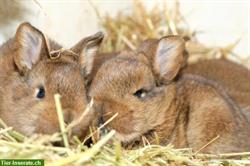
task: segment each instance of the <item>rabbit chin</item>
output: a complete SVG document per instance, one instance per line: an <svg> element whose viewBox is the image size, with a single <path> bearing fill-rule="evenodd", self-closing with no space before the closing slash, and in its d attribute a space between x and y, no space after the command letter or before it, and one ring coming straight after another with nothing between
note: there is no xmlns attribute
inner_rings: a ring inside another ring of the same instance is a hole
<svg viewBox="0 0 250 166"><path fill-rule="evenodd" d="M120 133L116 131L115 137L119 140L124 143L128 143L136 139L141 136L142 136L142 134L138 132L134 132L129 134L126 134Z"/></svg>

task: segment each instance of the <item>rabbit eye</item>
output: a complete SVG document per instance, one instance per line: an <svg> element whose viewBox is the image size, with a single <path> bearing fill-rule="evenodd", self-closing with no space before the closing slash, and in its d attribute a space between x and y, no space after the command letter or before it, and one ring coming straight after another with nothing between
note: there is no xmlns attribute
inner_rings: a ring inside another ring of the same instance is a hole
<svg viewBox="0 0 250 166"><path fill-rule="evenodd" d="M39 87L37 93L36 97L40 99L44 98L45 96L45 91L44 87Z"/></svg>
<svg viewBox="0 0 250 166"><path fill-rule="evenodd" d="M133 95L139 98L142 98L146 96L147 92L147 91L143 89L140 89L136 91Z"/></svg>

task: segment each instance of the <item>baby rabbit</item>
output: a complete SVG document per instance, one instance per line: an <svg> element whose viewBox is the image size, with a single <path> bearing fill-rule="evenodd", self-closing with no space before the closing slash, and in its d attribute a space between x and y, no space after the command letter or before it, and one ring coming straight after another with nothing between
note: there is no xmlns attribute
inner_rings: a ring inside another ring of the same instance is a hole
<svg viewBox="0 0 250 166"><path fill-rule="evenodd" d="M176 148L189 147L198 150L210 141L217 137L219 137L208 145L204 147L201 151L209 153L234 152L250 150L250 126L238 107L228 95L222 86L213 81L197 75L186 75L179 77L178 74L185 63L184 51L185 43L183 39L177 36L167 36L153 42L145 47L150 47L148 52L144 52L141 46L137 51L123 51L119 53L103 63L97 71L91 84L89 92L89 96L94 99L94 106L96 110L102 113L102 117L104 122L118 112L118 116L111 121L106 128L116 130L116 137L124 143L131 143L142 136L147 137L152 144L155 140L151 138L152 133L156 133L161 144L165 144L172 143ZM88 60L88 64L93 67L95 56Z"/></svg>
<svg viewBox="0 0 250 166"><path fill-rule="evenodd" d="M85 57L95 53L104 36L102 33L97 33L84 39L69 50L61 51L60 56L52 58L50 50L58 50L62 47L51 40L47 41L43 33L28 23L22 23L18 28L15 36L0 47L0 118L6 122L8 126L12 126L16 130L29 136L34 133L39 133L50 134L59 131L59 126L54 99L54 94L59 93L61 96L61 101L66 125L77 119L84 111L88 103L86 93L84 77L88 75L89 70L86 66ZM80 137L85 135L91 122L95 117L94 112L90 111L79 124L72 129L73 134Z"/></svg>
<svg viewBox="0 0 250 166"><path fill-rule="evenodd" d="M250 79L250 70L243 66L231 61L221 58L222 59L201 60L193 64L188 64L184 63L181 72L183 74L189 73L192 74L199 75L207 79L215 81L223 86L223 87L232 98L240 107L250 123L250 83L249 85ZM152 49L151 44L157 43L157 39L148 39L139 44L138 50L143 52L147 54L152 54ZM186 58L189 56L185 56Z"/></svg>

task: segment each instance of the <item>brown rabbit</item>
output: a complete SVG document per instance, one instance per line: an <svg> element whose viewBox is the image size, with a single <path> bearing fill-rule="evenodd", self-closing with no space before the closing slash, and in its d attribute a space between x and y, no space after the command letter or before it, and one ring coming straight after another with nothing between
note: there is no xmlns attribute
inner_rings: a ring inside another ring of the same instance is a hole
<svg viewBox="0 0 250 166"><path fill-rule="evenodd" d="M219 84L221 84L230 96L240 107L250 123L250 70L243 66L236 63L223 58L219 59L201 60L193 64L188 64L184 63L183 68L181 72L185 74L187 73L192 74L199 75L207 79L215 81ZM153 50L151 46L157 43L157 39L149 39L144 41L140 44L138 49L146 54L152 54ZM186 52L186 57L188 57Z"/></svg>
<svg viewBox="0 0 250 166"><path fill-rule="evenodd" d="M250 71L243 66L231 61L222 58L220 59L202 60L197 62L193 64L189 64L183 63L183 68L181 72L185 74L187 73L192 74L199 75L208 79L215 81L223 86L233 100L238 104L250 123L250 83L249 85L250 79ZM157 39L150 39L143 41L140 45L138 49L139 50L149 55L153 50L151 46L157 43ZM185 57L188 58L187 54Z"/></svg>
<svg viewBox="0 0 250 166"><path fill-rule="evenodd" d="M61 96L61 101L66 125L81 116L88 103L85 86L84 78L89 72L88 66L83 58L95 53L103 38L103 34L99 33L85 38L69 50L61 51L59 58L51 58L50 50L59 50L61 46L51 41L46 41L45 37L42 32L32 26L28 23L23 23L18 28L15 37L10 40L0 47L0 118L6 122L8 126L12 126L16 130L25 134L30 135L34 133L41 133L48 134L59 131L59 127L58 122L54 99L54 94L59 93ZM94 112L90 111L78 126L73 128L73 133L79 136L83 136L87 131L90 124L95 117Z"/></svg>
<svg viewBox="0 0 250 166"><path fill-rule="evenodd" d="M147 137L154 144L154 140L150 138L151 133L156 133L159 139L161 144L173 143L177 148L184 147L190 147L196 150L200 148L219 135L219 138L201 150L204 152L233 152L250 150L250 143L248 140L250 137L250 126L238 107L227 94L223 87L211 80L195 75L187 75L178 77L179 70L185 65L184 48L184 42L180 37L174 36L167 36L148 45L146 43L145 47L151 47L146 54L141 46L137 51L122 51L112 58L104 62L97 71L91 85L89 96L94 99L95 109L102 113L102 117L104 122L118 112L118 116L113 121L108 124L107 128L116 130L116 137L124 143L131 143L142 136ZM93 64L95 57L88 60L88 64Z"/></svg>

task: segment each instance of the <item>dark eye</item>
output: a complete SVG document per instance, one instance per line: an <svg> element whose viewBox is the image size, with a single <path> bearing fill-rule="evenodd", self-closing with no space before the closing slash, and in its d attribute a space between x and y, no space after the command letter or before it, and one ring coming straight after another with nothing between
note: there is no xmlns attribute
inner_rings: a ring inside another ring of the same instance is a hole
<svg viewBox="0 0 250 166"><path fill-rule="evenodd" d="M45 96L45 91L44 87L39 87L36 97L40 99L44 98Z"/></svg>
<svg viewBox="0 0 250 166"><path fill-rule="evenodd" d="M147 91L143 89L140 89L136 91L133 95L139 98L142 98L146 96L147 92Z"/></svg>

